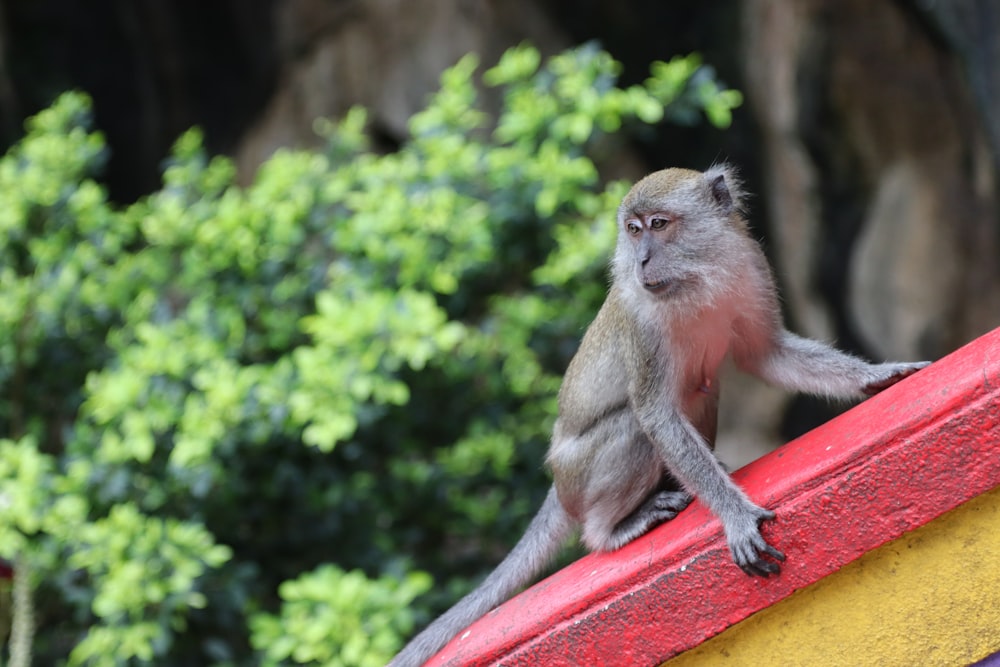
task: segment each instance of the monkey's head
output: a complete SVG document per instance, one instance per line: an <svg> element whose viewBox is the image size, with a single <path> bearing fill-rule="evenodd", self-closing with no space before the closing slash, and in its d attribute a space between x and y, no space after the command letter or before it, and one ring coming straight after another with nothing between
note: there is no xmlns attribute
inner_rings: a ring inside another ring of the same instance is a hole
<svg viewBox="0 0 1000 667"><path fill-rule="evenodd" d="M685 294L696 294L726 281L717 280L729 271L727 265L743 255L737 250L747 236L740 210L740 188L734 170L722 164L703 172L673 168L652 173L635 184L623 200L618 212L618 242L613 264L615 281L624 287L630 284L655 299L666 299Z"/></svg>

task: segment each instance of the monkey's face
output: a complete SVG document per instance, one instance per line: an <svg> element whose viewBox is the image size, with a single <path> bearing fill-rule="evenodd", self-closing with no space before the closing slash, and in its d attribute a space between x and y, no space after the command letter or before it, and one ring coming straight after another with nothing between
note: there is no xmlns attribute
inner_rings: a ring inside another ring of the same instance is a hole
<svg viewBox="0 0 1000 667"><path fill-rule="evenodd" d="M658 299L672 298L684 294L696 295L700 288L712 288L713 277L719 273L726 256L725 250L732 230L728 217L732 210L731 201L726 196L722 202L717 188L699 172L675 169L670 169L649 175L636 184L622 202L618 216L619 229L618 246L614 262L616 278L620 280L634 280L644 293Z"/></svg>
<svg viewBox="0 0 1000 667"><path fill-rule="evenodd" d="M685 260L679 226L683 221L679 213L672 210L655 210L650 212L633 212L624 220L620 234L624 239L629 251L625 256L630 257L635 278L644 290L657 297L665 297L676 293L694 278L695 273L689 261Z"/></svg>

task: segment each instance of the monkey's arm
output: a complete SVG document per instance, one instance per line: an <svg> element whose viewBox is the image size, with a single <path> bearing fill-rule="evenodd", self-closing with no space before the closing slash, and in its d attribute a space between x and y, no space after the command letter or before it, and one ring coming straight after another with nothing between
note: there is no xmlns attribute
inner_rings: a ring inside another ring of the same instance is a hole
<svg viewBox="0 0 1000 667"><path fill-rule="evenodd" d="M770 344L763 344L754 352L738 344L734 349L735 362L744 370L774 385L791 390L835 398L859 398L877 393L928 365L929 362L892 362L873 364L838 350L824 343L798 336L782 328L770 336Z"/></svg>
<svg viewBox="0 0 1000 667"><path fill-rule="evenodd" d="M686 490L703 502L721 520L733 560L747 574L765 576L779 571L779 566L765 556L781 561L786 557L765 541L760 532L761 522L775 518L774 513L754 504L726 473L695 426L675 408L664 410L663 399L657 400L653 392L636 392L632 397L635 413L641 427L659 452L665 465Z"/></svg>

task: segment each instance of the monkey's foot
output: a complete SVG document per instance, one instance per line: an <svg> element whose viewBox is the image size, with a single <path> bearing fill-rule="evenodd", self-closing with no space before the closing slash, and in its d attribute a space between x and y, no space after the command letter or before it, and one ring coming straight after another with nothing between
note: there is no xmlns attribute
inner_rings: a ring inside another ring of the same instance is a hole
<svg viewBox="0 0 1000 667"><path fill-rule="evenodd" d="M685 491L675 491L662 490L653 492L636 510L616 525L607 538L596 543L602 550L614 550L629 542L658 525L672 519L692 501L692 496Z"/></svg>
<svg viewBox="0 0 1000 667"><path fill-rule="evenodd" d="M928 366L932 362L924 361L925 362L903 363L885 363L878 366L879 370L884 371L885 376L872 382L865 386L862 390L866 395L870 396L874 395L895 384L903 379Z"/></svg>
<svg viewBox="0 0 1000 667"><path fill-rule="evenodd" d="M672 519L692 502L694 496L684 491L670 491L662 490L651 495L644 505L648 512L650 517L655 517L657 523L661 523Z"/></svg>

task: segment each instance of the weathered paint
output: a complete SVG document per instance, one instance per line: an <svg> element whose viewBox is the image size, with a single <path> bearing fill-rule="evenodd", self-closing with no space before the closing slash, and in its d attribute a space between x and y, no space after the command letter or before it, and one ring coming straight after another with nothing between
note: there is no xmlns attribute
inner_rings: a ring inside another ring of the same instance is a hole
<svg viewBox="0 0 1000 667"><path fill-rule="evenodd" d="M996 330L824 425L738 471L734 476L754 500L777 511L778 519L764 526L765 537L789 556L779 577L749 578L731 563L718 521L698 502L666 524L612 554L591 554L531 588L473 624L427 664L432 665L655 665L692 648L740 621L814 583L883 544L1000 485L1000 331Z"/></svg>
<svg viewBox="0 0 1000 667"><path fill-rule="evenodd" d="M717 636L665 663L665 667L707 667L741 665L772 665L812 667L895 667L950 667L968 665L1000 649L1000 488L973 499L935 520L867 554L833 574L746 619Z"/></svg>

